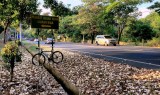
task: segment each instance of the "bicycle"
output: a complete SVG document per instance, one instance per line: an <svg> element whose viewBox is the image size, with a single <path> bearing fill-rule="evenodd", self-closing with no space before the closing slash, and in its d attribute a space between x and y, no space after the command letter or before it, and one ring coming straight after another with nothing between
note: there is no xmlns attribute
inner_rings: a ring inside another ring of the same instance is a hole
<svg viewBox="0 0 160 95"><path fill-rule="evenodd" d="M51 51L43 51L43 49L41 48L35 48L40 50L40 52L36 54L32 57L32 64L37 65L37 66L45 63L47 58L49 62L52 61L53 63L57 63L57 64L63 61L63 54L59 51L53 51L53 46ZM50 52L51 54L50 55L43 53L46 52Z"/></svg>

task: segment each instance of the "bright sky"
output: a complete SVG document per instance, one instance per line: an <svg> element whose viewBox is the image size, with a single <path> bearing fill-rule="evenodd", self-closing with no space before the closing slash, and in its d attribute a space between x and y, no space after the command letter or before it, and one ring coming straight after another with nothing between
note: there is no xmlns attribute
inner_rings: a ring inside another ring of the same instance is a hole
<svg viewBox="0 0 160 95"><path fill-rule="evenodd" d="M68 4L70 4L70 8L74 8L72 7L80 5L82 4L81 0L58 0L60 2L61 1L65 4L64 5L68 6ZM50 9L46 9L42 7L44 6L42 6L44 2L42 1L44 0L39 0L37 1L41 3L40 8L41 10L42 8L43 12L50 12Z"/></svg>
<svg viewBox="0 0 160 95"><path fill-rule="evenodd" d="M154 2L150 3L146 3L141 5L138 7L140 12L142 12L142 16L139 17L142 18L143 18L150 14L151 10L150 10L146 8L152 5L156 2L160 0L154 0Z"/></svg>
<svg viewBox="0 0 160 95"><path fill-rule="evenodd" d="M59 0L57 1L62 1L65 5L70 4L71 4L71 8L75 6L80 5L82 4L81 0Z"/></svg>
<svg viewBox="0 0 160 95"><path fill-rule="evenodd" d="M146 3L142 5L139 6L139 11L143 12L142 13L142 17L141 15L140 18L146 17L149 13L150 15L151 10L147 9L147 7L150 7L148 6L155 4L153 3L160 0L156 0L152 3ZM61 1L67 6L68 4L72 5L69 7L72 8L75 6L80 5L82 4L81 0L57 0L60 2ZM41 3L40 8L41 10L42 8L43 12L50 12L50 10L48 9L46 9L42 7L43 3L43 0L37 0Z"/></svg>

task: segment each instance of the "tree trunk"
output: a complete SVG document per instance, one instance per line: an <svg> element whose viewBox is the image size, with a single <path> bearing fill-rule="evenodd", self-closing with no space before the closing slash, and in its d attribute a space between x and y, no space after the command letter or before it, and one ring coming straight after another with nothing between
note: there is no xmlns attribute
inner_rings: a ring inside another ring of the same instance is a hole
<svg viewBox="0 0 160 95"><path fill-rule="evenodd" d="M95 43L94 42L94 35L95 37L94 32L92 32L91 37L91 44Z"/></svg>
<svg viewBox="0 0 160 95"><path fill-rule="evenodd" d="M6 34L6 32L10 22L9 23L9 18L7 21L7 24L4 30L4 39L3 43L5 44L7 40L6 37L7 39Z"/></svg>
<svg viewBox="0 0 160 95"><path fill-rule="evenodd" d="M49 64L45 64L43 65L45 68L55 79L63 88L68 94L69 95L82 95L82 93L77 89L79 88L77 88L69 81L54 67L52 65L52 68ZM24 45L22 45L33 57L34 54L27 49ZM42 62L41 60L40 62Z"/></svg>
<svg viewBox="0 0 160 95"><path fill-rule="evenodd" d="M13 79L14 71L15 62L14 64L15 57L12 57L10 61L10 81L14 80Z"/></svg>
<svg viewBox="0 0 160 95"><path fill-rule="evenodd" d="M118 35L118 39L117 44L119 44L121 37L121 32L119 30Z"/></svg>
<svg viewBox="0 0 160 95"><path fill-rule="evenodd" d="M84 38L85 35L83 33L83 38L82 42L83 44L85 39Z"/></svg>
<svg viewBox="0 0 160 95"><path fill-rule="evenodd" d="M118 32L118 39L117 43L118 45L121 39L121 37L124 27L123 26L125 25L121 25L120 27L119 25Z"/></svg>
<svg viewBox="0 0 160 95"><path fill-rule="evenodd" d="M6 29L5 27L4 34L4 38L3 42L5 45L6 41Z"/></svg>

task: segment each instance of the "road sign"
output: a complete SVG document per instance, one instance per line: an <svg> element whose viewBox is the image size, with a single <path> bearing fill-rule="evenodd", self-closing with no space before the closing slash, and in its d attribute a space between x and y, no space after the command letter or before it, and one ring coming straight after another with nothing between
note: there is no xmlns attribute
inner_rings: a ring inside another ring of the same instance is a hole
<svg viewBox="0 0 160 95"><path fill-rule="evenodd" d="M31 27L34 28L38 28L51 29L59 29L59 18L58 17L50 16L36 15L31 15Z"/></svg>

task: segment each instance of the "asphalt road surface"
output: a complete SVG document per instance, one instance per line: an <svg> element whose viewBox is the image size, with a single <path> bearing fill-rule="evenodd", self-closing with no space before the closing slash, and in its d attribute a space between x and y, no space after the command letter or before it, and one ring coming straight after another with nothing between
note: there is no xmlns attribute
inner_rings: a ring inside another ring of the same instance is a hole
<svg viewBox="0 0 160 95"><path fill-rule="evenodd" d="M105 60L118 63L127 64L140 68L156 69L160 69L160 49L156 48L145 47L139 46L100 46L84 44L67 43L61 42L57 42L54 44L55 48L60 48L70 50L68 51L80 52L84 54L89 55L96 58L100 58ZM42 44L44 43L42 42L41 42Z"/></svg>
<svg viewBox="0 0 160 95"><path fill-rule="evenodd" d="M61 48L66 49L72 51L84 53L84 54L92 56L92 57L104 59L108 61L110 61L124 64L128 64L136 67L143 68L156 69L160 69L160 49L156 48L145 47L139 46L101 46L91 45L83 44L65 43L56 43L55 46L57 48Z"/></svg>

